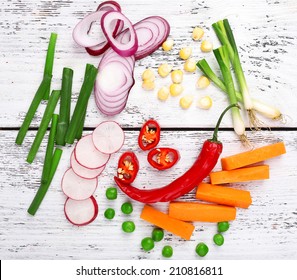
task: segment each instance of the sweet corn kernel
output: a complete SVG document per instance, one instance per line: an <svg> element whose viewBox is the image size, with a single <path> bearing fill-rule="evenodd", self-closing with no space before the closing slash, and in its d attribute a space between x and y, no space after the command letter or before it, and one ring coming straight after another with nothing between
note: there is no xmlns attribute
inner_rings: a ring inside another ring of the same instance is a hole
<svg viewBox="0 0 297 280"><path fill-rule="evenodd" d="M204 34L204 30L203 29L199 27L195 27L193 30L192 35L192 39L196 41L202 38Z"/></svg>
<svg viewBox="0 0 297 280"><path fill-rule="evenodd" d="M166 101L168 99L170 92L168 88L164 86L158 91L158 99L162 101Z"/></svg>
<svg viewBox="0 0 297 280"><path fill-rule="evenodd" d="M145 80L154 81L155 79L155 75L153 71L151 71L153 70L149 68L145 70L142 74L142 80L145 81Z"/></svg>
<svg viewBox="0 0 297 280"><path fill-rule="evenodd" d="M184 65L184 70L188 72L194 72L196 69L196 63L195 59L191 58L189 59L187 59Z"/></svg>
<svg viewBox="0 0 297 280"><path fill-rule="evenodd" d="M190 47L186 47L182 49L181 49L179 53L180 58L184 60L186 60L191 56L192 52L192 48Z"/></svg>
<svg viewBox="0 0 297 280"><path fill-rule="evenodd" d="M200 47L202 52L208 52L212 51L213 47L213 45L210 41L206 40L202 41L202 42Z"/></svg>
<svg viewBox="0 0 297 280"><path fill-rule="evenodd" d="M197 81L196 85L197 87L198 88L203 89L209 86L210 84L210 82L208 78L204 76L201 76Z"/></svg>
<svg viewBox="0 0 297 280"><path fill-rule="evenodd" d="M173 48L174 42L174 40L172 39L167 39L164 43L163 41L162 47L164 51L169 51Z"/></svg>
<svg viewBox="0 0 297 280"><path fill-rule="evenodd" d="M187 95L183 96L180 100L180 104L181 108L186 109L188 109L191 105L193 102L193 96L191 95Z"/></svg>
<svg viewBox="0 0 297 280"><path fill-rule="evenodd" d="M155 86L155 85L154 81L147 79L145 80L144 80L142 84L142 88L149 91L152 90L154 90Z"/></svg>
<svg viewBox="0 0 297 280"><path fill-rule="evenodd" d="M207 96L203 96L205 97L202 97L198 100L197 105L199 108L204 109L206 110L211 108L212 106L212 101L211 97Z"/></svg>
<svg viewBox="0 0 297 280"><path fill-rule="evenodd" d="M168 76L172 69L172 66L166 63L165 64L161 64L158 69L158 72L161 77L165 77Z"/></svg>
<svg viewBox="0 0 297 280"><path fill-rule="evenodd" d="M171 96L177 96L181 94L182 93L184 89L182 85L181 84L177 84L173 83L172 85L171 83L169 90L170 88L170 92Z"/></svg>
<svg viewBox="0 0 297 280"><path fill-rule="evenodd" d="M175 70L171 72L171 78L173 83L177 83L177 84L182 82L183 80L183 71L179 69L177 70Z"/></svg>

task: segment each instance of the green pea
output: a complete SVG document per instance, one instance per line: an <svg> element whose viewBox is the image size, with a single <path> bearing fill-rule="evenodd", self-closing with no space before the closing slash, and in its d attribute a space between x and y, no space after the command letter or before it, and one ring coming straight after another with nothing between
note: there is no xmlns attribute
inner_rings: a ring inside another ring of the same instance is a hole
<svg viewBox="0 0 297 280"><path fill-rule="evenodd" d="M141 245L143 249L143 250L148 251L152 250L154 247L154 241L151 237L147 237L145 238L141 241Z"/></svg>
<svg viewBox="0 0 297 280"><path fill-rule="evenodd" d="M219 222L218 225L218 231L221 232L226 232L229 228L229 222L227 221L223 222Z"/></svg>
<svg viewBox="0 0 297 280"><path fill-rule="evenodd" d="M219 246L223 245L224 243L224 238L222 234L218 233L219 234L215 234L213 238L214 243Z"/></svg>
<svg viewBox="0 0 297 280"><path fill-rule="evenodd" d="M115 214L115 210L111 208L109 208L105 210L104 214L105 218L110 220L114 218Z"/></svg>
<svg viewBox="0 0 297 280"><path fill-rule="evenodd" d="M163 229L157 228L155 228L152 232L152 239L157 242L161 241L162 240L164 236L164 232Z"/></svg>
<svg viewBox="0 0 297 280"><path fill-rule="evenodd" d="M126 202L122 204L121 209L122 212L127 215L131 214L133 211L133 207L131 203L130 202Z"/></svg>
<svg viewBox="0 0 297 280"><path fill-rule="evenodd" d="M208 246L204 243L200 242L202 243L199 243L196 247L196 253L201 257L205 257L203 256L207 255L208 251L209 251Z"/></svg>
<svg viewBox="0 0 297 280"><path fill-rule="evenodd" d="M117 188L113 187L109 187L108 189L107 187L106 194L107 199L111 200L115 200L117 197Z"/></svg>
<svg viewBox="0 0 297 280"><path fill-rule="evenodd" d="M122 223L122 230L127 233L130 233L134 232L135 228L135 225L133 221L126 221Z"/></svg>
<svg viewBox="0 0 297 280"><path fill-rule="evenodd" d="M168 258L172 257L173 253L173 249L172 247L167 245L168 246L164 246L162 250L162 256L166 258Z"/></svg>

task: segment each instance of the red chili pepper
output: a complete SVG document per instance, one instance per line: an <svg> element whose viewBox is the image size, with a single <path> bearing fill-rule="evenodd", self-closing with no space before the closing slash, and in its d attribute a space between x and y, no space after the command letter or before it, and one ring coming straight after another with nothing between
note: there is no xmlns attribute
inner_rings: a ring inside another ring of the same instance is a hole
<svg viewBox="0 0 297 280"><path fill-rule="evenodd" d="M119 180L123 183L129 184L133 182L135 179L137 175L139 168L139 164L138 160L136 156L133 152L124 152L119 159L118 163L117 178Z"/></svg>
<svg viewBox="0 0 297 280"><path fill-rule="evenodd" d="M178 162L179 158L179 152L173 148L169 148L165 147L167 148L155 148L151 150L148 154L147 159L151 166L159 170L165 170L170 168L176 164Z"/></svg>
<svg viewBox="0 0 297 280"><path fill-rule="evenodd" d="M136 188L129 184L124 183L116 177L114 179L117 184L121 190L131 198L140 202L147 203L166 202L171 201L189 192L195 188L212 170L215 166L218 160L223 148L222 143L218 141L217 136L219 126L224 115L231 107L238 106L237 104L232 104L225 109L221 115L218 121L213 134L213 138L205 141L203 145L202 149L197 159L189 170L187 171L181 176L169 184L163 187L149 190Z"/></svg>
<svg viewBox="0 0 297 280"><path fill-rule="evenodd" d="M147 121L146 121L142 127L139 134L138 141L139 147L143 150L149 150L157 146L160 140L160 130L161 130L159 125L155 120L151 119Z"/></svg>

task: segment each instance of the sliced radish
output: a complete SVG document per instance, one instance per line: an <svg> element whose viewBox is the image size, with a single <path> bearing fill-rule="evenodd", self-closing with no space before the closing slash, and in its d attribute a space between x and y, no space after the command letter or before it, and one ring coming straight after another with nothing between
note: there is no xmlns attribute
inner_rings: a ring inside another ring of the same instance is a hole
<svg viewBox="0 0 297 280"><path fill-rule="evenodd" d="M74 173L75 173L79 176L86 179L93 179L97 177L102 173L105 168L105 165L97 169L90 169L83 166L79 164L75 158L74 150L71 155L70 161L71 167Z"/></svg>
<svg viewBox="0 0 297 280"><path fill-rule="evenodd" d="M65 195L74 200L84 200L92 196L94 193L97 187L98 182L97 178L91 179L82 178L75 173L72 168L69 168L64 174L63 179L62 177L61 187Z"/></svg>
<svg viewBox="0 0 297 280"><path fill-rule="evenodd" d="M96 199L92 196L89 198L84 200L80 200L80 201L69 198L65 201L64 210L65 215L69 222L73 224L73 225L82 226L89 224L95 220L98 214L98 205Z"/></svg>
<svg viewBox="0 0 297 280"><path fill-rule="evenodd" d="M93 142L93 138L92 133L88 135L83 137L77 142L74 152L75 150L75 158L79 164L83 166L84 167L91 169L97 169L104 166L108 161L110 157L110 155L109 154L100 152L95 146Z"/></svg>
<svg viewBox="0 0 297 280"><path fill-rule="evenodd" d="M121 149L122 145L123 147L125 137L123 129L121 128L119 124L113 121L105 121L101 123L100 123L94 131L92 137L93 135L93 141L95 146L99 151L103 153L110 154L114 153Z"/></svg>

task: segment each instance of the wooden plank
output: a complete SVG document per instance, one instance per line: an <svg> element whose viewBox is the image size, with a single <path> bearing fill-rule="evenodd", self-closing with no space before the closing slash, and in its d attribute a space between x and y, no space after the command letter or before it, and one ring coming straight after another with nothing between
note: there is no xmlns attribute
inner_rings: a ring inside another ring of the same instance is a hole
<svg viewBox="0 0 297 280"><path fill-rule="evenodd" d="M64 217L63 208L65 197L60 188L60 182L63 172L67 169L72 148L65 148L61 163L48 194L35 217L28 216L26 211L38 187L45 148L44 142L34 164L30 165L24 162L35 133L31 130L22 147L16 147L13 143L17 132L0 130L0 157L0 195L1 199L0 212L0 259L161 259L161 249L166 243L174 248L174 259L197 259L195 248L198 242L206 242L210 249L207 259L297 259L297 208L296 204L297 194L295 183L297 178L296 167L297 152L296 147L297 135L294 131L282 132L263 131L254 133L253 143L258 146L283 140L287 148L287 154L267 161L271 170L271 179L252 183L234 184L234 187L251 191L253 202L249 209L238 209L237 219L232 223L229 231L225 233L225 243L223 247L213 246L212 237L216 232L216 225L205 223L195 223L196 228L191 241L185 241L166 232L164 240L150 253L143 252L140 248L141 239L150 235L153 227L139 218L143 204L133 202L134 212L128 217L120 213L120 205L129 199L120 191L117 201L108 201L105 197L105 189L112 185L119 154L113 155L105 170L99 178L98 188L95 194L99 204L99 216L91 225L79 228L71 225ZM160 146L174 147L180 149L181 161L171 170L160 172L151 169L146 160L147 153L140 150L137 146L137 131L127 131L125 144L122 151L132 149L137 153L141 168L134 185L152 188L167 184L190 167L200 150L203 141L211 136L211 132L199 131L162 131ZM223 157L244 150L233 132L220 132L219 137L224 144ZM132 234L124 234L121 229L121 222L130 219L136 223L136 231ZM103 214L107 207L113 207L116 211L115 220L105 221ZM159 203L155 206L166 213L168 205ZM192 201L195 195L194 191L181 200ZM219 163L214 170L220 170Z"/></svg>
<svg viewBox="0 0 297 280"><path fill-rule="evenodd" d="M134 23L147 16L158 14L165 17L171 25L171 36L175 41L174 50L167 54L160 50L148 57L137 62L134 75L136 83L130 95L126 109L123 113L113 118L125 127L139 127L148 117L155 117L165 127L212 127L219 113L228 104L226 96L212 85L205 90L197 90L194 85L200 73L185 75L184 94L194 94L196 103L201 95L210 95L215 102L211 110L206 111L196 108L195 104L188 110L181 110L178 103L179 98L172 98L164 103L157 100L157 91L161 86L170 84L170 78L162 79L158 77L155 92L144 92L141 88L140 76L145 68L152 67L155 71L162 62L172 63L176 69L183 67L183 62L178 57L178 52L181 47L188 45L193 46L193 58L200 59L205 57L215 66L214 55L200 53L200 42L192 42L191 33L194 26L199 25L205 29L205 37L213 41L215 47L220 46L210 25L221 18L228 17L234 30L252 96L279 107L287 117L286 125L279 122L266 122L270 126L297 127L297 121L293 117L295 113L297 82L294 78L297 68L295 61L297 53L295 46L297 42L296 15L297 8L294 0L280 1L237 1L229 0L219 3L215 0L203 1L185 0L176 5L171 1L120 0L123 11ZM1 51L0 64L1 104L0 127L19 127L42 76L46 48L50 32L58 32L57 52L54 69L53 88L58 89L61 83L62 68L66 66L74 69L74 101L76 100L82 80L84 68L87 62L97 65L101 58L90 56L72 40L72 30L76 23L88 13L96 9L97 4L83 1L40 1L27 1L23 3L16 0L1 1L0 46ZM99 113L92 98L88 111L86 126L93 127L106 117ZM37 127L45 105L42 105L32 126ZM228 116L222 124L226 127L231 127L231 120Z"/></svg>

